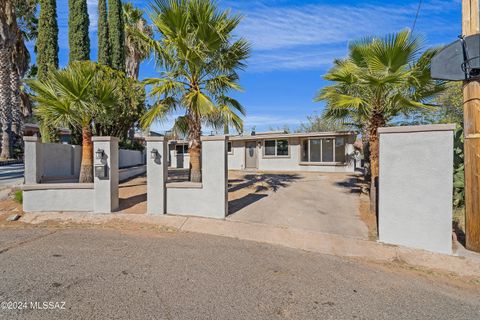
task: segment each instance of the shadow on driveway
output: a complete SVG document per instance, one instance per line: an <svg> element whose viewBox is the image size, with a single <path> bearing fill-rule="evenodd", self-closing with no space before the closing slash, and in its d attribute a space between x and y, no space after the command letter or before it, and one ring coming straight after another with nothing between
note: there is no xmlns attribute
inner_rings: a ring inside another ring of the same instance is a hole
<svg viewBox="0 0 480 320"><path fill-rule="evenodd" d="M303 178L297 174L245 174L238 177L236 175L231 179L228 180L229 203L228 204L229 209L228 212L228 216L268 196L268 191L276 192L281 188L286 188L296 181L297 181Z"/></svg>

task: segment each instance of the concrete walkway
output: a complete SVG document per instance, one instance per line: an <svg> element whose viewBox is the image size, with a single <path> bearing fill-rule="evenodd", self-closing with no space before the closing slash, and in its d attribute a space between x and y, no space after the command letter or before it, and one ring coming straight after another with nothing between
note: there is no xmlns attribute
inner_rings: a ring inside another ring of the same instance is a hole
<svg viewBox="0 0 480 320"><path fill-rule="evenodd" d="M361 239L368 239L368 229L366 225L360 218L360 189L356 183L357 179L354 174L332 173L249 173L233 171L229 173L229 220L245 222L251 222L283 227L290 227L298 229L335 234Z"/></svg>
<svg viewBox="0 0 480 320"><path fill-rule="evenodd" d="M79 213L25 213L20 222L31 224L48 224L54 222L66 224L71 223L98 225L105 225L111 222L119 222L126 223L131 222L166 227L185 232L201 233L266 243L318 253L347 257L359 257L373 260L386 261L401 261L412 265L441 270L464 276L473 276L480 277L480 255L469 252L466 256L462 251L458 251L459 256L451 256L391 245L386 245L376 242L366 240L344 237L337 235L292 228L293 227L280 227L257 223L166 215L158 216L131 214L106 214L102 215Z"/></svg>

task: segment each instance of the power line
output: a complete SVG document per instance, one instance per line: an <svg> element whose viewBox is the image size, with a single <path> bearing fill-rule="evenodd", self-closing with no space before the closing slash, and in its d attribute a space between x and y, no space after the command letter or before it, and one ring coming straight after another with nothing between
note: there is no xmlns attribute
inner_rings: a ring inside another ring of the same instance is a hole
<svg viewBox="0 0 480 320"><path fill-rule="evenodd" d="M416 24L418 19L422 4L423 0L419 0L419 2L416 13L412 28L411 32L413 35L414 29L415 31Z"/></svg>

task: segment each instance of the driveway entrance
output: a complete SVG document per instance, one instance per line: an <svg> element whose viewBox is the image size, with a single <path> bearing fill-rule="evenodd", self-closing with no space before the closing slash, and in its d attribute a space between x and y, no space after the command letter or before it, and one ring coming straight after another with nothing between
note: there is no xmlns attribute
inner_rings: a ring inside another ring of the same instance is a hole
<svg viewBox="0 0 480 320"><path fill-rule="evenodd" d="M354 174L334 173L247 173L238 171L229 173L229 220L252 222L335 234L362 239L368 239L368 227L360 218L360 187L356 184L357 178Z"/></svg>

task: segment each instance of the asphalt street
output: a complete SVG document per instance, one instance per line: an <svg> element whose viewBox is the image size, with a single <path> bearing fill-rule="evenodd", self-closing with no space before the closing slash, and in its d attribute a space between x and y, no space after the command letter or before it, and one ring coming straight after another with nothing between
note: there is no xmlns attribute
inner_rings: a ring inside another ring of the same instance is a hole
<svg viewBox="0 0 480 320"><path fill-rule="evenodd" d="M461 279L440 278L418 271L300 251L235 239L177 232L123 231L100 229L0 229L0 299L2 303L0 318L11 319L332 319L480 319L480 285Z"/></svg>
<svg viewBox="0 0 480 320"><path fill-rule="evenodd" d="M24 164L12 164L10 165L0 166L0 189L7 187L15 186L23 183L24 177Z"/></svg>

